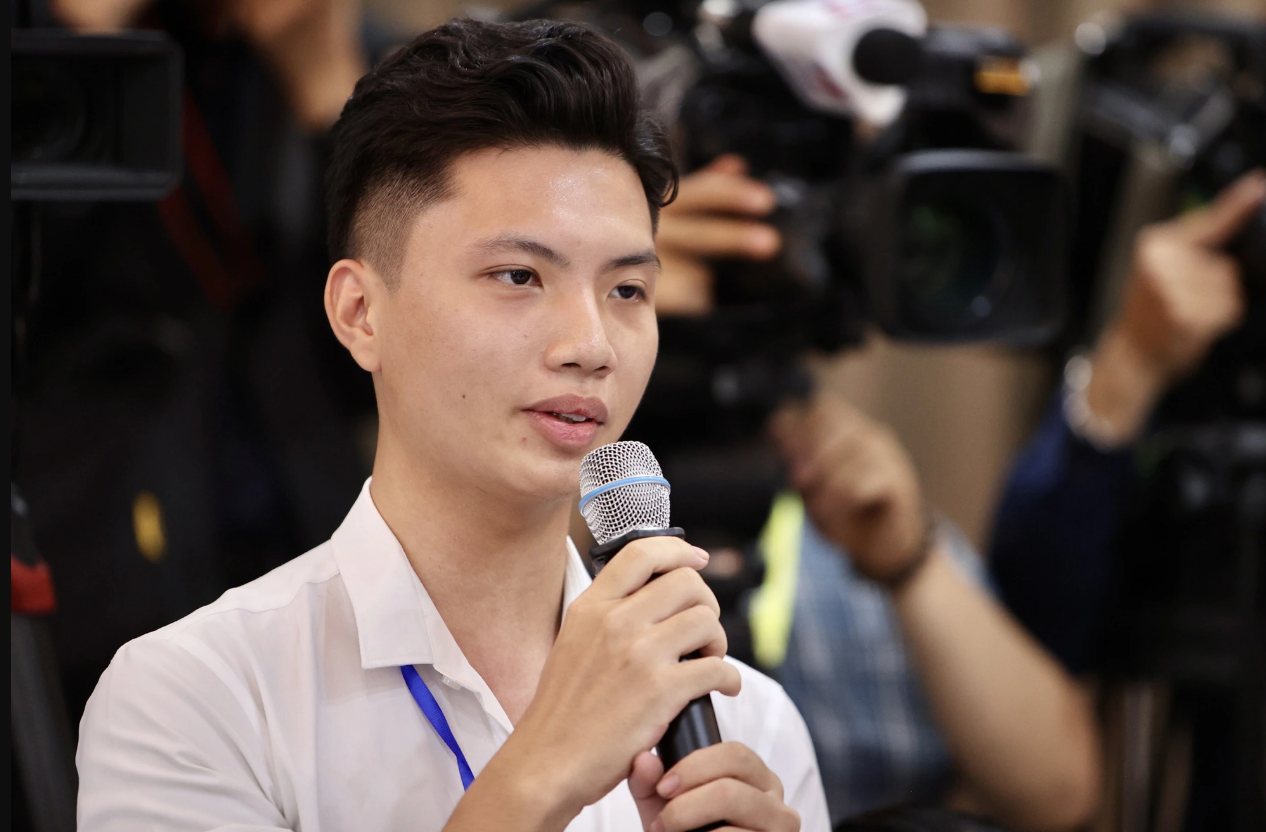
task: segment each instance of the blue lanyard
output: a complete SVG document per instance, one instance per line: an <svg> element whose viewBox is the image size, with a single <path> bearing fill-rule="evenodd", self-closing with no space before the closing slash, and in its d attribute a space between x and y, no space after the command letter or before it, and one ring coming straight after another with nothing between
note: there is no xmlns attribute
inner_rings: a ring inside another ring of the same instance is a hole
<svg viewBox="0 0 1266 832"><path fill-rule="evenodd" d="M468 788L475 778L438 703L413 665L407 665L400 668L403 677L414 699L440 738L454 754L464 791Z"/></svg>

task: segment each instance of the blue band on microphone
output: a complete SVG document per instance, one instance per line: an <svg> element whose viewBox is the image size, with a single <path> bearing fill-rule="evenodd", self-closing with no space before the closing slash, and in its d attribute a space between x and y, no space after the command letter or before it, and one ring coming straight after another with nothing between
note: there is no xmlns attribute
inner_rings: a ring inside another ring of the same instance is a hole
<svg viewBox="0 0 1266 832"><path fill-rule="evenodd" d="M584 495L578 504L581 510L594 498L609 491L617 488L640 483L656 483L670 488L670 484L665 478L648 475L640 475L617 480L596 488Z"/></svg>

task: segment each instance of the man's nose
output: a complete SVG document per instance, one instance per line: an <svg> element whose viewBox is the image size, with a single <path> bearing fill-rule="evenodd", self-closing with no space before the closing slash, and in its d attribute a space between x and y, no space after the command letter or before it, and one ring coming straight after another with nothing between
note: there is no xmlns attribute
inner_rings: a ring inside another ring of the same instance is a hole
<svg viewBox="0 0 1266 832"><path fill-rule="evenodd" d="M558 318L560 325L556 335L546 352L546 361L550 369L578 371L587 374L608 375L616 366L616 355L608 335L608 326L598 299L592 297L559 299L560 313Z"/></svg>

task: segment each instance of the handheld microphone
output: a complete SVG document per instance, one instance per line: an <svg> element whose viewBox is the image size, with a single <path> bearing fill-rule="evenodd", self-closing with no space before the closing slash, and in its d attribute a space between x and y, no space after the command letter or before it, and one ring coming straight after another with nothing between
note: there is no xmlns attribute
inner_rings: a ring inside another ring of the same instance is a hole
<svg viewBox="0 0 1266 832"><path fill-rule="evenodd" d="M854 116L873 126L884 128L895 120L905 106L906 92L900 85L914 77L923 58L919 42L927 28L926 12L916 0L773 0L759 7L751 24L752 37L804 104L812 109L843 116Z"/></svg>
<svg viewBox="0 0 1266 832"><path fill-rule="evenodd" d="M650 449L641 442L622 441L599 447L585 456L580 469L580 509L597 543L590 553L595 569L599 570L626 545L634 540L656 536L684 537L683 529L670 526L670 486ZM722 742L710 696L705 695L692 701L671 723L656 748L666 771L692 751ZM684 658L698 658L698 652Z"/></svg>

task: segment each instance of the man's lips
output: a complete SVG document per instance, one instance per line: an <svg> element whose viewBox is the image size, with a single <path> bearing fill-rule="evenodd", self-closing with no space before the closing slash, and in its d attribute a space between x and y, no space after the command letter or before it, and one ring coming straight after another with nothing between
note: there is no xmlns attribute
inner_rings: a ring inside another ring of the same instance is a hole
<svg viewBox="0 0 1266 832"><path fill-rule="evenodd" d="M600 399L575 396L562 396L540 401L523 410L540 434L553 444L573 451L584 450L591 445L600 427L607 420L607 408Z"/></svg>
<svg viewBox="0 0 1266 832"><path fill-rule="evenodd" d="M595 422L600 425L607 421L608 411L601 399L568 395L546 399L528 406L525 410L532 411L559 418L564 421L578 424L587 421Z"/></svg>

